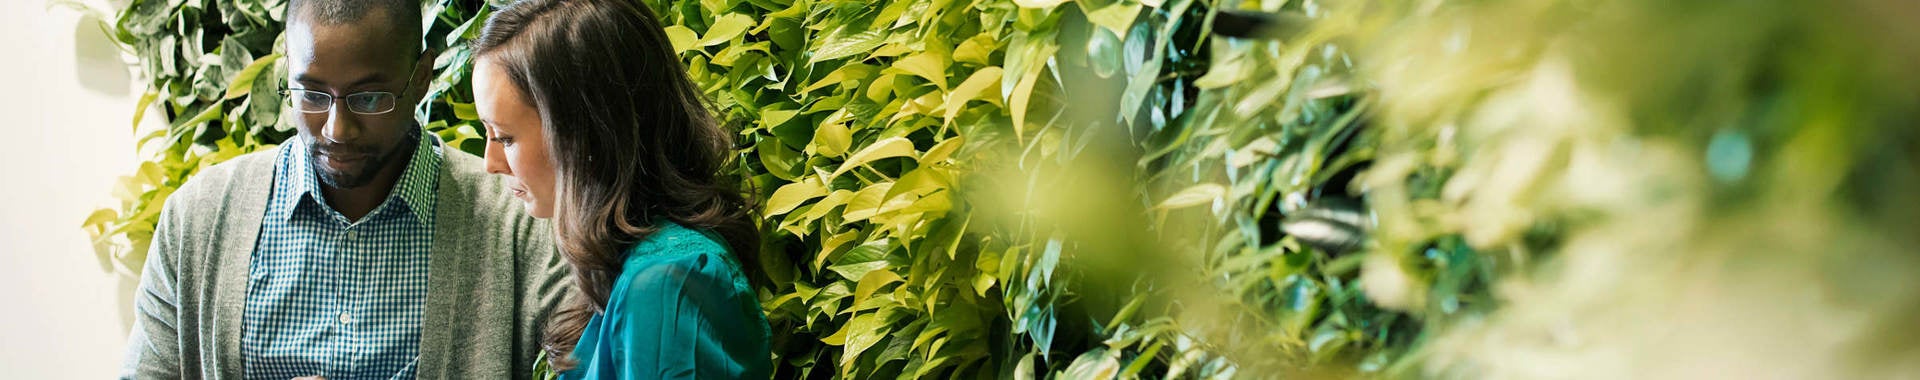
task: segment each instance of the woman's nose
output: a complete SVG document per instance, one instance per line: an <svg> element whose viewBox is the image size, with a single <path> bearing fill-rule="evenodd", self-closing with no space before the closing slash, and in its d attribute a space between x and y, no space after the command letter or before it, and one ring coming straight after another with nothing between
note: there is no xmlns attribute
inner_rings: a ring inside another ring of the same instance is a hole
<svg viewBox="0 0 1920 380"><path fill-rule="evenodd" d="M483 158L486 165L486 169L488 173L504 175L512 175L510 168L505 159L502 145L489 140L486 144L486 148L483 153Z"/></svg>

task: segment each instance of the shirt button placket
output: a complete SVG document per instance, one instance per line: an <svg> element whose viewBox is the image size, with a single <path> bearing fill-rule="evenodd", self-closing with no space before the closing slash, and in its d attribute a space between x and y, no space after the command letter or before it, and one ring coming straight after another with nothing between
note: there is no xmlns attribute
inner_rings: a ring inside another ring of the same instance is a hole
<svg viewBox="0 0 1920 380"><path fill-rule="evenodd" d="M339 252L335 255L338 259L336 278L340 279L335 290L336 320L342 332L334 361L344 366L350 361L358 344L357 329L353 327L351 313L353 301L350 290L358 279L353 257L360 235L359 231L348 225L342 237Z"/></svg>
<svg viewBox="0 0 1920 380"><path fill-rule="evenodd" d="M348 290L355 279L352 265L353 261L351 256L360 233L349 225L344 233L336 256L338 261L334 269L342 272L336 273L336 277L342 280L339 286L334 289L335 295L335 307L338 321L343 331L347 333L351 333L350 324L351 319L348 313L351 308L351 297Z"/></svg>

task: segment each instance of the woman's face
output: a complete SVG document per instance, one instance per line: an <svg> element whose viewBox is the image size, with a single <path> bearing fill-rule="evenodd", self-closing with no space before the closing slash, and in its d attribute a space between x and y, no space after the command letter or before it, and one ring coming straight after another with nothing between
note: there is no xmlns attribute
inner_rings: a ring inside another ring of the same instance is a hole
<svg viewBox="0 0 1920 380"><path fill-rule="evenodd" d="M554 164L549 156L541 119L532 102L522 96L522 90L513 83L502 67L490 59L478 59L474 64L472 82L477 112L488 132L488 139L484 155L487 172L509 176L513 193L525 203L528 213L537 218L552 218L555 200L555 185Z"/></svg>

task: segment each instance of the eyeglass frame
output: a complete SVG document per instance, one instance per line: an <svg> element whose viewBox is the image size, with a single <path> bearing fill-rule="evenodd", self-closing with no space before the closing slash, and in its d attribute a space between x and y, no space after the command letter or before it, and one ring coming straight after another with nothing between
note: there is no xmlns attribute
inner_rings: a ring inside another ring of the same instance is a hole
<svg viewBox="0 0 1920 380"><path fill-rule="evenodd" d="M403 95L410 93L412 84L419 65L417 58L405 79L407 83L402 92L397 94L387 91L364 91L338 96L327 92L311 90L303 88L284 88L279 91L284 96L289 96L291 101L302 101L297 98L291 98L294 92L320 94L326 96L328 107L324 110L308 111L297 105L292 108L303 114L318 114L331 113L338 104L338 100L366 95L376 95L385 94L394 98L393 104L385 110L374 112L364 112L354 109L351 102L348 108L350 112L359 115L382 115L390 113L398 108L398 101Z"/></svg>

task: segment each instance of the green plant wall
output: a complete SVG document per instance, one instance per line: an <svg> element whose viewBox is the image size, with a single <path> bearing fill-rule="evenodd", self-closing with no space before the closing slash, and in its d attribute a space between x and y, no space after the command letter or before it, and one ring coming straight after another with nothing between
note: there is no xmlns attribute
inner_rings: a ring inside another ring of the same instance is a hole
<svg viewBox="0 0 1920 380"><path fill-rule="evenodd" d="M1208 30L1218 8L1297 14L1302 3L1223 5L1194 1L766 1L647 1L664 18L675 49L743 143L736 164L757 189L770 239L761 259L773 286L759 290L774 330L781 377L1024 377L1032 375L1194 377L1233 376L1243 361L1264 370L1359 362L1376 371L1419 330L1403 316L1372 307L1353 286L1355 261L1301 246L1278 231L1282 197L1298 204L1323 192L1344 194L1338 173L1370 160L1365 149L1335 156L1356 138L1362 101L1333 79L1346 69L1345 53L1317 41L1282 43L1270 36L1223 44ZM284 3L275 1L138 1L121 11L114 30L138 56L153 86L138 108L162 113L170 125L136 130L149 160L115 192L125 203L88 219L103 258L124 273L137 273L156 212L168 193L199 169L288 139L291 127L278 119L283 68L277 61ZM468 43L491 8L479 2L429 2L427 44L441 50L429 103L421 106L428 130L471 153L480 149L467 81ZM1179 322L1172 299L1193 277L1234 277L1216 288L1232 292L1199 318L1252 318L1209 335ZM1155 265L1155 260L1189 270L1169 278L1128 267ZM1188 208L1208 202L1221 217L1210 223ZM1190 253L1191 261L1159 259L1168 253ZM1099 216L1136 223L1089 224ZM1150 260L1136 264L1102 265L1107 260ZM1235 331L1262 331L1264 335L1237 337ZM1239 174L1219 178L1221 164Z"/></svg>
<svg viewBox="0 0 1920 380"><path fill-rule="evenodd" d="M678 55L741 142L734 168L754 186L767 246L759 258L772 285L758 289L774 330L779 378L916 378L1553 377L1571 374L1651 375L1659 365L1621 366L1609 352L1678 350L1641 363L1684 360L1700 350L1783 363L1831 363L1823 375L1895 373L1914 340L1858 338L1916 315L1914 282L1896 274L1920 266L1896 253L1914 240L1893 227L1917 213L1913 121L1915 79L1898 68L1920 54L1920 44L1871 37L1901 28L1902 7L1781 0L1750 4L1653 0L1595 4L1561 0L1437 1L978 0L974 1L642 0L662 17ZM135 126L145 162L112 192L123 202L87 220L102 262L135 275L165 196L202 167L277 144L292 133L279 116L281 0L144 0L121 9L110 31L135 56L152 87L137 109L161 113L167 125ZM467 80L468 43L492 8L480 1L427 1L428 45L441 50L429 102L420 108L427 129L469 153L481 148ZM1713 337L1860 343L1810 348L1834 356L1783 357ZM1819 328L1773 320L1748 326L1713 321L1810 310L1860 316ZM1672 309L1697 319L1678 335L1656 319ZM1828 298L1784 297L1779 284L1805 284Z"/></svg>

